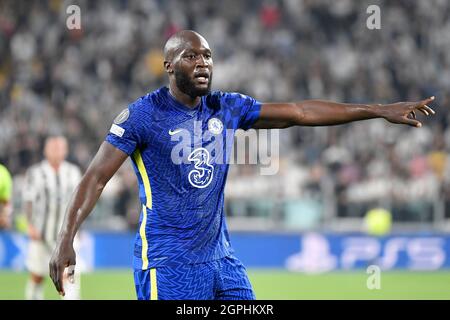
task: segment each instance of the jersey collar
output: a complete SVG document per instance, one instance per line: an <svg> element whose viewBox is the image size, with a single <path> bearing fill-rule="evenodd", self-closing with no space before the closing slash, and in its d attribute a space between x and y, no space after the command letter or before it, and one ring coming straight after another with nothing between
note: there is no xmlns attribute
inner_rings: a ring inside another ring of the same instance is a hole
<svg viewBox="0 0 450 320"><path fill-rule="evenodd" d="M181 103L174 98L167 87L163 87L163 92L164 90L165 94L170 106L177 110L182 112L187 115L194 116L197 112L201 110L203 103L204 97L201 97L201 101L200 102L196 107L192 108L189 107Z"/></svg>

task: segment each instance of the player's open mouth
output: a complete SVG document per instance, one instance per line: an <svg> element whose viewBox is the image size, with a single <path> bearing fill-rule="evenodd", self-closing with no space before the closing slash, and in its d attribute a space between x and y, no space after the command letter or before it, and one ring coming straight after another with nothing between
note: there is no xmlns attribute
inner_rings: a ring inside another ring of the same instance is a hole
<svg viewBox="0 0 450 320"><path fill-rule="evenodd" d="M205 72L201 72L201 73L194 74L194 78L201 84L207 84L209 81L209 74Z"/></svg>

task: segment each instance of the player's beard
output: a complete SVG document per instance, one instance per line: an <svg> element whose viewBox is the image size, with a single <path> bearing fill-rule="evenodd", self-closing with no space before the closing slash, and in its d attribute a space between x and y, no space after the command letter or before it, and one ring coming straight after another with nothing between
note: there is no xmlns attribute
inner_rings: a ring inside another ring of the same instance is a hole
<svg viewBox="0 0 450 320"><path fill-rule="evenodd" d="M180 91L188 95L193 98L206 95L211 92L212 74L210 72L208 84L206 88L197 88L194 81L188 74L181 71L176 70L174 72L176 84Z"/></svg>

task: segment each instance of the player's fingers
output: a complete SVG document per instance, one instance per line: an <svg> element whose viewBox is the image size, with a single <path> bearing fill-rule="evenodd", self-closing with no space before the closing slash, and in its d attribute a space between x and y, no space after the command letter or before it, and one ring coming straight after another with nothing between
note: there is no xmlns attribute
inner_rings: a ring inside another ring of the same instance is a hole
<svg viewBox="0 0 450 320"><path fill-rule="evenodd" d="M429 115L435 114L435 111L428 106L426 104L425 106L419 107L418 110L419 110L423 113L428 116Z"/></svg>
<svg viewBox="0 0 450 320"><path fill-rule="evenodd" d="M49 274L51 279L54 284L55 284L54 277L54 267L52 262L50 262L49 265Z"/></svg>
<svg viewBox="0 0 450 320"><path fill-rule="evenodd" d="M424 109L430 114L435 114L435 111L427 105L424 105L423 108Z"/></svg>
<svg viewBox="0 0 450 320"><path fill-rule="evenodd" d="M74 283L75 266L76 265L70 265L69 267L68 265L67 272L67 276L70 283Z"/></svg>
<svg viewBox="0 0 450 320"><path fill-rule="evenodd" d="M421 101L416 102L415 105L416 108L420 108L434 101L434 96L433 96L431 97L430 97Z"/></svg>
<svg viewBox="0 0 450 320"><path fill-rule="evenodd" d="M58 292L60 292L60 288L58 287L57 274L56 269L58 268L52 263L51 262L50 269L50 276L55 287Z"/></svg>
<svg viewBox="0 0 450 320"><path fill-rule="evenodd" d="M64 268L57 266L55 269L55 281L54 281L56 288L60 295L64 296L65 294L63 286L63 270Z"/></svg>
<svg viewBox="0 0 450 320"><path fill-rule="evenodd" d="M418 108L417 110L421 111L424 115L428 116L430 113L424 108Z"/></svg>
<svg viewBox="0 0 450 320"><path fill-rule="evenodd" d="M420 122L414 119L410 119L406 117L405 116L403 123L414 127L420 127L423 125Z"/></svg>
<svg viewBox="0 0 450 320"><path fill-rule="evenodd" d="M431 97L423 100L418 104L422 106L424 105L427 105L433 101L434 101L435 97L433 96Z"/></svg>
<svg viewBox="0 0 450 320"><path fill-rule="evenodd" d="M416 114L414 110L410 112L411 115L413 119L416 119Z"/></svg>

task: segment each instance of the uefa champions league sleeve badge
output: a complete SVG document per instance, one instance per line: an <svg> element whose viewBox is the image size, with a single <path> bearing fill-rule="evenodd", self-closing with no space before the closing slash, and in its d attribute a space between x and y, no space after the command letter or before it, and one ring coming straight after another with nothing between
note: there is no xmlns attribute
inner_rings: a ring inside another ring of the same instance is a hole
<svg viewBox="0 0 450 320"><path fill-rule="evenodd" d="M115 125L121 124L126 121L129 117L130 113L128 108L127 108L122 111L121 112L113 121Z"/></svg>

